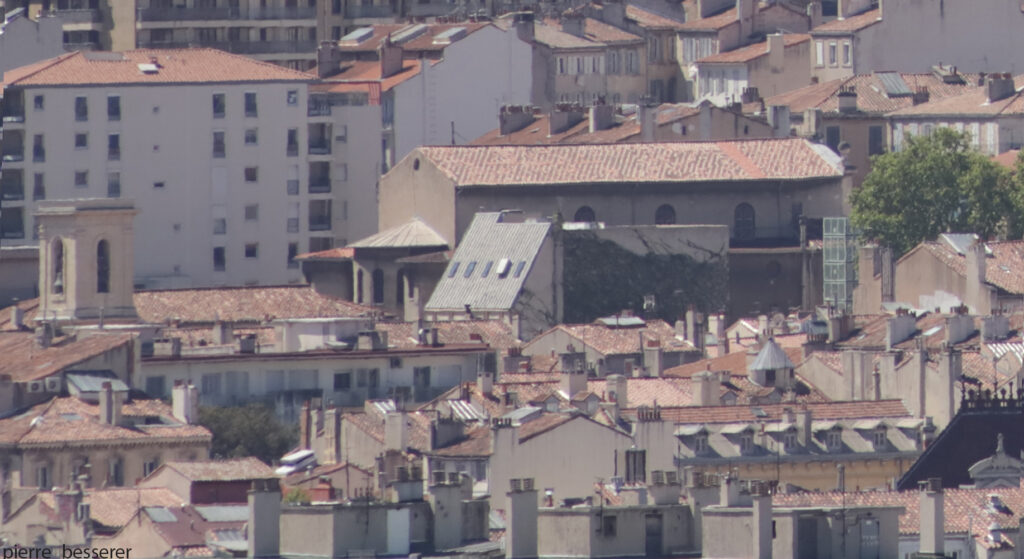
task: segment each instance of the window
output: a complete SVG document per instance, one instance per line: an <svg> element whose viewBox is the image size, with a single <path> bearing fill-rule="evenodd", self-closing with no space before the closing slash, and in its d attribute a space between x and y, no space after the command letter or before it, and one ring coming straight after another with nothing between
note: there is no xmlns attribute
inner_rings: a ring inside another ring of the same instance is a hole
<svg viewBox="0 0 1024 559"><path fill-rule="evenodd" d="M887 433L885 427L880 427L874 431L873 436L873 444L876 450L883 448L887 442Z"/></svg>
<svg viewBox="0 0 1024 559"><path fill-rule="evenodd" d="M259 217L259 208L258 204L251 204L244 207L244 216L246 221L257 221Z"/></svg>
<svg viewBox="0 0 1024 559"><path fill-rule="evenodd" d="M843 42L843 65L848 66L852 65L852 47L850 42L846 41L847 42Z"/></svg>
<svg viewBox="0 0 1024 559"><path fill-rule="evenodd" d="M413 372L413 383L415 387L425 388L430 386L431 382L431 367L426 366L424 367L414 367Z"/></svg>
<svg viewBox="0 0 1024 559"><path fill-rule="evenodd" d="M226 158L225 135L225 131L215 131L213 134L213 147L212 154L214 158Z"/></svg>
<svg viewBox="0 0 1024 559"><path fill-rule="evenodd" d="M588 206L582 206L575 212L573 222L596 222L596 215L593 209Z"/></svg>
<svg viewBox="0 0 1024 559"><path fill-rule="evenodd" d="M869 126L868 151L868 155L877 155L885 153L885 145L883 133L883 127L879 125L880 126Z"/></svg>
<svg viewBox="0 0 1024 559"><path fill-rule="evenodd" d="M517 263L514 274L513 275L514 278L519 278L521 275L525 267L526 263L525 261L521 261Z"/></svg>
<svg viewBox="0 0 1024 559"><path fill-rule="evenodd" d="M55 294L59 294L63 293L64 275L64 249L62 240L59 238L55 238L52 244L51 250L53 257L53 271L51 291ZM0 214L0 223L2 223L4 214Z"/></svg>
<svg viewBox="0 0 1024 559"><path fill-rule="evenodd" d="M734 238L742 240L749 240L754 238L756 233L755 218L755 212L752 206L746 203L741 203L734 209Z"/></svg>
<svg viewBox="0 0 1024 559"><path fill-rule="evenodd" d="M450 267L449 270L448 274L448 278L452 278L457 274L459 267L460 263L458 262L453 262Z"/></svg>
<svg viewBox="0 0 1024 559"><path fill-rule="evenodd" d="M143 462L143 477L147 477L149 475L159 467L160 463L159 459L160 458L156 457L151 460Z"/></svg>
<svg viewBox="0 0 1024 559"><path fill-rule="evenodd" d="M295 259L298 254L298 243L294 242L288 243L287 260L287 268L298 268L298 263Z"/></svg>
<svg viewBox="0 0 1024 559"><path fill-rule="evenodd" d="M246 167L244 170L244 177L246 182L258 182L258 167Z"/></svg>
<svg viewBox="0 0 1024 559"><path fill-rule="evenodd" d="M471 261L466 267L464 274L464 278L469 278L472 274L475 269L477 262L475 261Z"/></svg>
<svg viewBox="0 0 1024 559"><path fill-rule="evenodd" d="M488 277L493 265L493 261L488 261L485 266L483 271L481 275L482 279Z"/></svg>
<svg viewBox="0 0 1024 559"><path fill-rule="evenodd" d="M297 156L299 151L298 142L298 128L289 128L287 131L286 155L290 157Z"/></svg>
<svg viewBox="0 0 1024 559"><path fill-rule="evenodd" d="M619 55L617 51L612 51L607 53L606 70L607 74L615 74L619 73Z"/></svg>
<svg viewBox="0 0 1024 559"><path fill-rule="evenodd" d="M120 160L120 147L119 134L108 134L108 160L115 161Z"/></svg>
<svg viewBox="0 0 1024 559"><path fill-rule="evenodd" d="M384 304L384 272L380 269L375 269L372 273L372 300L373 304Z"/></svg>
<svg viewBox="0 0 1024 559"><path fill-rule="evenodd" d="M817 41L815 45L816 49L816 66L824 66L824 45L823 41Z"/></svg>
<svg viewBox="0 0 1024 559"><path fill-rule="evenodd" d="M575 65L575 70L576 68L575 74L585 74L584 67L584 59L581 57L576 57L575 60L576 64Z"/></svg>
<svg viewBox="0 0 1024 559"><path fill-rule="evenodd" d="M335 141L341 143L347 142L347 125L343 124L338 126L337 133L335 136Z"/></svg>
<svg viewBox="0 0 1024 559"><path fill-rule="evenodd" d="M165 396L166 385L165 384L165 377L161 375L146 377L145 388L146 394L152 397L159 398Z"/></svg>
<svg viewBox="0 0 1024 559"><path fill-rule="evenodd" d="M603 516L602 519L602 533L604 537L615 537L617 530L617 517L613 516Z"/></svg>
<svg viewBox="0 0 1024 559"><path fill-rule="evenodd" d="M363 303L364 299L364 274L363 270L359 269L356 275L356 293L357 303ZM313 251L311 246L311 252L316 252Z"/></svg>
<svg viewBox="0 0 1024 559"><path fill-rule="evenodd" d="M75 149L88 149L88 133L76 133L74 136L74 145Z"/></svg>
<svg viewBox="0 0 1024 559"><path fill-rule="evenodd" d="M107 101L107 112L109 121L121 121L121 105L119 96L108 96Z"/></svg>
<svg viewBox="0 0 1024 559"><path fill-rule="evenodd" d="M600 57L595 56L591 58L591 73L600 73Z"/></svg>
<svg viewBox="0 0 1024 559"><path fill-rule="evenodd" d="M699 455L707 452L708 448L708 437L706 433L701 433L695 436L694 443L694 452Z"/></svg>
<svg viewBox="0 0 1024 559"><path fill-rule="evenodd" d="M33 200L44 200L46 197L45 192L44 173L34 173Z"/></svg>
<svg viewBox="0 0 1024 559"><path fill-rule="evenodd" d="M226 267L226 254L225 247L213 247L213 263L214 271L225 271ZM204 378L204 385L207 383L205 378ZM204 386L204 391L205 393L207 388Z"/></svg>
<svg viewBox="0 0 1024 559"><path fill-rule="evenodd" d="M753 451L753 435L749 432L741 435L739 441L740 439L740 450L742 454L747 454Z"/></svg>
<svg viewBox="0 0 1024 559"><path fill-rule="evenodd" d="M827 446L829 450L834 451L838 450L842 448L842 434L840 429L835 429L828 431L826 436L826 440Z"/></svg>
<svg viewBox="0 0 1024 559"><path fill-rule="evenodd" d="M244 248L244 254L245 258L251 258L253 259L258 258L258 243L247 243Z"/></svg>
<svg viewBox="0 0 1024 559"><path fill-rule="evenodd" d="M333 386L335 391L346 391L351 389L352 381L352 371L345 371L347 372L335 373L334 376Z"/></svg>
<svg viewBox="0 0 1024 559"><path fill-rule="evenodd" d="M561 76L562 75L566 74L566 59L563 57L559 57L558 60L558 72Z"/></svg>
<svg viewBox="0 0 1024 559"><path fill-rule="evenodd" d="M121 195L121 189L120 172L112 171L114 172L108 172L107 197L112 198L119 198Z"/></svg>
<svg viewBox="0 0 1024 559"><path fill-rule="evenodd" d="M215 93L212 97L212 102L213 118L224 118L226 109L226 96L222 93Z"/></svg>
<svg viewBox="0 0 1024 559"><path fill-rule="evenodd" d="M323 231L332 229L331 200L314 200L309 202L309 227L310 231Z"/></svg>
<svg viewBox="0 0 1024 559"><path fill-rule="evenodd" d="M840 136L840 128L837 126L827 126L825 130L826 134L826 145L838 154L839 149L839 145L841 141Z"/></svg>
<svg viewBox="0 0 1024 559"><path fill-rule="evenodd" d="M245 145L258 145L258 129L256 128L245 129L244 136L244 141Z"/></svg>
<svg viewBox="0 0 1024 559"><path fill-rule="evenodd" d="M837 50L837 46L835 42L830 42L828 46L829 48L829 66L836 66L838 63Z"/></svg>
<svg viewBox="0 0 1024 559"><path fill-rule="evenodd" d="M213 223L213 235L226 235L226 218L214 218Z"/></svg>
<svg viewBox="0 0 1024 559"><path fill-rule="evenodd" d="M100 240L97 246L96 264L97 276L97 293L109 293L110 279L110 264L109 243L105 240Z"/></svg>
<svg viewBox="0 0 1024 559"><path fill-rule="evenodd" d="M48 491L53 488L50 482L49 467L47 466L39 466L37 469L37 477L38 487L42 490L46 490Z"/></svg>
<svg viewBox="0 0 1024 559"><path fill-rule="evenodd" d="M88 171L74 171L74 183L76 188L88 188Z"/></svg>
<svg viewBox="0 0 1024 559"><path fill-rule="evenodd" d="M0 214L0 238L7 239L19 239L24 238L23 208L19 207L6 207Z"/></svg>
<svg viewBox="0 0 1024 559"><path fill-rule="evenodd" d="M118 457L112 457L109 462L109 470L108 485L118 487L124 485L124 463L122 458Z"/></svg>
<svg viewBox="0 0 1024 559"><path fill-rule="evenodd" d="M44 110L44 95L34 95L34 110L40 111Z"/></svg>
<svg viewBox="0 0 1024 559"><path fill-rule="evenodd" d="M75 97L75 121L88 121L88 106L86 97Z"/></svg>
<svg viewBox="0 0 1024 559"><path fill-rule="evenodd" d="M798 443L797 436L797 432L786 432L783 437L783 442L785 450L792 450L796 448Z"/></svg>
<svg viewBox="0 0 1024 559"><path fill-rule="evenodd" d="M655 225L672 225L676 223L676 213L673 207L668 204L663 204L656 209L655 216Z"/></svg>
<svg viewBox="0 0 1024 559"><path fill-rule="evenodd" d="M288 106L297 106L298 104L299 93L298 90L287 90L286 101Z"/></svg>
<svg viewBox="0 0 1024 559"><path fill-rule="evenodd" d="M258 117L257 104L257 97L255 92L246 92L244 95L244 101L245 117Z"/></svg>

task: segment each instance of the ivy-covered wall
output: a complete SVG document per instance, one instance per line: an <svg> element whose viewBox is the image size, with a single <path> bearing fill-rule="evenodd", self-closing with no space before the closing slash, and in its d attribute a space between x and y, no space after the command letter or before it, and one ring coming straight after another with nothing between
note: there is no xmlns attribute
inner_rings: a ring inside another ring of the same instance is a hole
<svg viewBox="0 0 1024 559"><path fill-rule="evenodd" d="M598 238L594 233L582 231L564 235L564 301L565 323L584 323L628 309L640 314L643 310L644 296L654 294L656 306L653 315L670 323L682 317L690 304L694 304L700 312L711 312L726 308L728 299L729 273L725 254L708 252L708 259L701 261L687 255L659 253L653 250L644 254L637 254L623 248L614 242Z"/></svg>

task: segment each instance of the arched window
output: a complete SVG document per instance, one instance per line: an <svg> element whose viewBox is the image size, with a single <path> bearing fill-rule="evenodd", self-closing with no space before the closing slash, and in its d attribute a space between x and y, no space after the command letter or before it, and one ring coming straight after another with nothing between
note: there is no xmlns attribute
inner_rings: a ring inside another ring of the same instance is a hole
<svg viewBox="0 0 1024 559"><path fill-rule="evenodd" d="M52 293L61 295L64 291L64 249L62 240L59 238L55 238L52 244L53 274L51 288Z"/></svg>
<svg viewBox="0 0 1024 559"><path fill-rule="evenodd" d="M591 207L587 206L582 206L575 212L573 222L596 222L596 216L594 211Z"/></svg>
<svg viewBox="0 0 1024 559"><path fill-rule="evenodd" d="M97 283L97 293L109 293L110 275L110 265L109 244L105 239L98 242L96 261Z"/></svg>
<svg viewBox="0 0 1024 559"><path fill-rule="evenodd" d="M373 304L383 304L384 300L384 272L380 269L375 269L372 274L372 300Z"/></svg>
<svg viewBox="0 0 1024 559"><path fill-rule="evenodd" d="M406 275L404 270L400 270L396 278L396 302L399 306L404 303L405 286L404 287L405 279L405 275Z"/></svg>
<svg viewBox="0 0 1024 559"><path fill-rule="evenodd" d="M668 204L663 204L657 208L655 215L655 225L672 225L676 223L676 213L673 207Z"/></svg>
<svg viewBox="0 0 1024 559"><path fill-rule="evenodd" d="M357 270L356 289L356 303L364 303L364 273L362 269Z"/></svg>
<svg viewBox="0 0 1024 559"><path fill-rule="evenodd" d="M754 238L756 230L755 223L755 212L752 206L746 203L742 203L735 207L734 216L734 238L741 240L750 240Z"/></svg>

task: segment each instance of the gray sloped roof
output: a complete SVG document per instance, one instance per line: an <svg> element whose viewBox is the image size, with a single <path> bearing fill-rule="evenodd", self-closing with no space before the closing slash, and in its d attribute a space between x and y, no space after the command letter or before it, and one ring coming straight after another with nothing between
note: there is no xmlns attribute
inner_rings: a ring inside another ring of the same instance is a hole
<svg viewBox="0 0 1024 559"><path fill-rule="evenodd" d="M463 310L468 303L472 309L485 310L507 310L512 308L551 228L551 222L522 222L518 223L500 222L500 212L477 213L464 235L441 279L426 306L426 311ZM509 263L508 274L499 274L499 263L506 258Z"/></svg>
<svg viewBox="0 0 1024 559"><path fill-rule="evenodd" d="M751 366L751 370L772 370L791 369L795 367L782 348L772 340L768 340L762 348Z"/></svg>

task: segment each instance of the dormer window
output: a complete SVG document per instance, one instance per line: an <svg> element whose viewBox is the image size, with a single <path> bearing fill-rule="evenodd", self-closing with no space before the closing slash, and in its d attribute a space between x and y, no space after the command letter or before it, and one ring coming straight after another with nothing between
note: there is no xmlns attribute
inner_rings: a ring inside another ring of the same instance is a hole
<svg viewBox="0 0 1024 559"><path fill-rule="evenodd" d="M842 449L842 434L840 429L832 429L826 433L826 442L828 450L835 451Z"/></svg>
<svg viewBox="0 0 1024 559"><path fill-rule="evenodd" d="M873 444L876 450L883 448L887 442L887 433L884 426L876 429L873 433Z"/></svg>
<svg viewBox="0 0 1024 559"><path fill-rule="evenodd" d="M742 454L748 454L752 452L754 447L753 440L753 434L748 432L740 435L739 439L740 443L740 450Z"/></svg>
<svg viewBox="0 0 1024 559"><path fill-rule="evenodd" d="M695 437L693 446L695 454L700 455L706 453L708 450L708 437L707 433L698 433Z"/></svg>
<svg viewBox="0 0 1024 559"><path fill-rule="evenodd" d="M793 450L797 447L798 443L797 433L793 431L789 431L784 434L783 439L784 447L786 451Z"/></svg>

